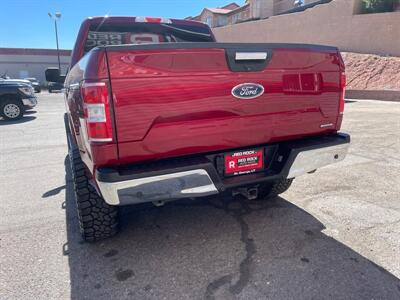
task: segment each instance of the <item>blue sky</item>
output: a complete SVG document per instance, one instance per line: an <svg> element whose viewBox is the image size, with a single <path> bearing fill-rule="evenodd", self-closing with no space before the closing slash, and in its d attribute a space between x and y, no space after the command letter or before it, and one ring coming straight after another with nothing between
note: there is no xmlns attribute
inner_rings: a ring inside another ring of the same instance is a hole
<svg viewBox="0 0 400 300"><path fill-rule="evenodd" d="M233 1L227 0L96 0L3 0L1 4L0 15L0 47L37 48L56 48L54 30L54 26L47 13L52 12L60 11L62 15L59 25L59 34L60 48L67 49L72 49L81 21L88 16L99 16L107 14L111 16L115 15L168 17L175 18L183 18L190 15L195 15L201 12L202 8L207 7L220 7ZM235 2L241 5L246 1L239 0Z"/></svg>

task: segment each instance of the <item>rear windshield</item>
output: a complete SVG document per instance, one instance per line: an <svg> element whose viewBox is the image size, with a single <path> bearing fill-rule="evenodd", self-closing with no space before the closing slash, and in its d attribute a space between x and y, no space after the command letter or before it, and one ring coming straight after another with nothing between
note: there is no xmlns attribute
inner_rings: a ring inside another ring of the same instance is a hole
<svg viewBox="0 0 400 300"><path fill-rule="evenodd" d="M85 53L98 46L118 45L127 44L164 43L193 42L213 42L214 40L208 27L204 26L182 25L158 23L136 23L132 24L113 24L91 25L85 44Z"/></svg>

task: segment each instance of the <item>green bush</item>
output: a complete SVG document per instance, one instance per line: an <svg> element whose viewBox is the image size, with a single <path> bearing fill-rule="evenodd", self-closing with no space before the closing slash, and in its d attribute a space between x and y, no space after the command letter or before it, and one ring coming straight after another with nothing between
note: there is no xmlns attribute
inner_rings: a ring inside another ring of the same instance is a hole
<svg viewBox="0 0 400 300"><path fill-rule="evenodd" d="M362 0L363 2L363 13L375 13L390 12L394 10L395 6L396 3L397 5L398 0Z"/></svg>

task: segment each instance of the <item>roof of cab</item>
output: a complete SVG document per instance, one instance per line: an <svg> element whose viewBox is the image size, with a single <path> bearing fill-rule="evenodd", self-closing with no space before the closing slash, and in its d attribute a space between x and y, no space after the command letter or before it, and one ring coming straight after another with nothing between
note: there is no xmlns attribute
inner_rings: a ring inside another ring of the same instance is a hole
<svg viewBox="0 0 400 300"><path fill-rule="evenodd" d="M205 23L193 20L175 19L159 17L149 17L129 16L94 16L86 18L84 22L92 23L111 22L119 22L123 21L125 22L129 21L134 22L152 22L163 23L182 24L202 26L209 26L205 24ZM150 20L151 21L146 21L146 19ZM140 21L136 20L140 19Z"/></svg>

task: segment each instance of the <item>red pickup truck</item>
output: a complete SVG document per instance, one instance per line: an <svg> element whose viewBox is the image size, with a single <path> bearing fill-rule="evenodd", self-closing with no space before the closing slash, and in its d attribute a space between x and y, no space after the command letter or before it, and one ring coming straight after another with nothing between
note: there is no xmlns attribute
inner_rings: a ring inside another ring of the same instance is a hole
<svg viewBox="0 0 400 300"><path fill-rule="evenodd" d="M209 27L199 22L158 18L120 17L94 17L83 21L72 55L71 67L65 80L65 95L67 110L65 119L81 232L85 240L94 241L111 236L118 231L118 206L149 202L159 205L176 199L199 197L223 193L240 194L249 199L267 199L286 191L295 177L312 172L321 167L343 160L347 152L350 140L350 136L339 132L344 108L345 75L343 62L337 48L320 45L217 43ZM60 70L47 70L48 81L56 81Z"/></svg>

